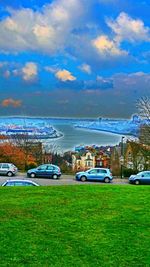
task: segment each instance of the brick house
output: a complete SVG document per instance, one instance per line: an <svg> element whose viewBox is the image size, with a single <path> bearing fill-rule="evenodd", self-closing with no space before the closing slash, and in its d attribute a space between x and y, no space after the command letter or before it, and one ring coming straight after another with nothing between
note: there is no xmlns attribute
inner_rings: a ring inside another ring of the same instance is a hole
<svg viewBox="0 0 150 267"><path fill-rule="evenodd" d="M89 151L81 151L73 154L72 157L72 169L76 171L77 170L85 170L96 167L100 167L109 168L110 166L110 156L103 152L104 151L100 151L94 150L96 151L91 151L87 150Z"/></svg>

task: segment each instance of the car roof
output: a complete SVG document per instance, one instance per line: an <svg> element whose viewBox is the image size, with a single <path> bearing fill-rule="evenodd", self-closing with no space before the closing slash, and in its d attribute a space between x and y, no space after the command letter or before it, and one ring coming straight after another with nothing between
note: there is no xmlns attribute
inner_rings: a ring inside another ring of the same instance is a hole
<svg viewBox="0 0 150 267"><path fill-rule="evenodd" d="M109 170L109 168L106 168L97 167L93 168L90 169L96 169L105 170Z"/></svg>
<svg viewBox="0 0 150 267"><path fill-rule="evenodd" d="M9 164L13 165L15 164L8 162L10 163L6 162L0 162L0 164Z"/></svg>
<svg viewBox="0 0 150 267"><path fill-rule="evenodd" d="M32 183L38 185L38 184L30 180L24 179L10 179L6 181L5 182L5 183L10 182L27 182Z"/></svg>
<svg viewBox="0 0 150 267"><path fill-rule="evenodd" d="M148 171L141 171L137 174L144 173L150 172L150 170L146 170Z"/></svg>

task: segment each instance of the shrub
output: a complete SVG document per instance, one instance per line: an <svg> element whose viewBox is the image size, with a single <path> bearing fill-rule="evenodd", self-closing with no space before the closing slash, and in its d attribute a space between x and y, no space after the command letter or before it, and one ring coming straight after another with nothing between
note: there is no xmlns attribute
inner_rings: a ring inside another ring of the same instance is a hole
<svg viewBox="0 0 150 267"><path fill-rule="evenodd" d="M131 169L125 168L124 170L123 168L123 173L124 177L130 177L130 175L137 174L137 171L133 169Z"/></svg>
<svg viewBox="0 0 150 267"><path fill-rule="evenodd" d="M26 166L26 170L33 169L31 168L36 168L37 166L38 165L34 162L30 162L32 163L28 163Z"/></svg>

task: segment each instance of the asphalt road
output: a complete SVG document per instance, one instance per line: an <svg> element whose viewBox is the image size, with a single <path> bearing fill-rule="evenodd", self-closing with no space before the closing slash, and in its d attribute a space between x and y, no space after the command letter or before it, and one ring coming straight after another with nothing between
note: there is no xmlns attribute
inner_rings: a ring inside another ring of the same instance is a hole
<svg viewBox="0 0 150 267"><path fill-rule="evenodd" d="M61 185L74 185L78 184L82 185L87 184L97 184L102 185L106 183L101 182L94 181L94 182L89 181L87 182L76 181L74 176L72 175L62 175L60 179L55 180L47 178L31 178L33 179L27 178L26 174L20 174L15 176L14 176L10 178L6 176L0 176L0 185L7 180L12 179L26 179L31 180L39 184L40 185L44 186ZM127 179L114 179L113 182L110 183L110 185L116 184L120 184L124 185L125 184L129 184Z"/></svg>

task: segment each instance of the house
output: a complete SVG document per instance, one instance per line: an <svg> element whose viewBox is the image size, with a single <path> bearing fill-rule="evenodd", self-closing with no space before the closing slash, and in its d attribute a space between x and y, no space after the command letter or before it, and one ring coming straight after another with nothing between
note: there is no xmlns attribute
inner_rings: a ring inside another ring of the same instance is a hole
<svg viewBox="0 0 150 267"><path fill-rule="evenodd" d="M84 150L77 152L73 153L72 156L72 169L76 171L77 170L85 170L96 167L100 167L109 168L110 166L110 156L102 151L101 150L93 149L88 148L88 150Z"/></svg>

